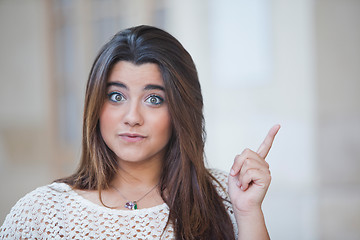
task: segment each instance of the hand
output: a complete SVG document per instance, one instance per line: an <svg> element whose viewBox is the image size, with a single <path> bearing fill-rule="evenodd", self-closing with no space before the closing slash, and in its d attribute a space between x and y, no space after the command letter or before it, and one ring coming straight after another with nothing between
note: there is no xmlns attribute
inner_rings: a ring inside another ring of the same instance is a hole
<svg viewBox="0 0 360 240"><path fill-rule="evenodd" d="M252 211L256 211L260 209L264 198L271 181L271 177L269 169L269 165L265 160L266 157L271 147L275 137L280 128L280 125L275 125L270 130L264 141L260 146L257 152L255 152L249 149L245 149L241 154L236 156L229 176L229 193L231 202L232 202L234 211L239 214L244 215L248 214Z"/></svg>

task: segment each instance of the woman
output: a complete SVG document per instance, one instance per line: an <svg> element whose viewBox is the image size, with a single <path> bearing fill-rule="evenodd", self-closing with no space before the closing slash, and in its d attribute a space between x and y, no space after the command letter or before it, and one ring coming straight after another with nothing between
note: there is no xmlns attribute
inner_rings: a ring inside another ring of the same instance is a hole
<svg viewBox="0 0 360 240"><path fill-rule="evenodd" d="M217 170L207 170L204 165L204 135L203 102L196 69L191 57L178 41L165 31L149 26L139 26L119 32L103 47L96 58L91 70L87 85L84 110L82 152L80 165L77 171L69 177L55 181L53 184L39 188L25 196L14 206L0 230L1 239L14 238L119 239L235 239L238 234L238 239L269 239L261 209L261 204L270 183L269 165L264 160L280 126L273 126L257 153L247 149L236 157L226 187L227 175Z"/></svg>

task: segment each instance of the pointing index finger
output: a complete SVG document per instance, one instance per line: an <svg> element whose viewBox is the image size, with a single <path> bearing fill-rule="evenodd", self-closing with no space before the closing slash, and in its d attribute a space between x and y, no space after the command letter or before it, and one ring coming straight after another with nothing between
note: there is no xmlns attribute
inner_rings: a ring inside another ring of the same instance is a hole
<svg viewBox="0 0 360 240"><path fill-rule="evenodd" d="M278 123L277 125L273 126L269 131L267 135L262 143L259 148L257 152L262 158L266 158L269 152L275 137L279 130L280 129L280 125Z"/></svg>

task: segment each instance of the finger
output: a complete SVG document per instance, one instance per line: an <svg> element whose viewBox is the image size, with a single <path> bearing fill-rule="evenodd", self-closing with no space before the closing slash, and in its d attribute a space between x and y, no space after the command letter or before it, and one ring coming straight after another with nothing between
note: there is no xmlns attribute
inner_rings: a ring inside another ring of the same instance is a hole
<svg viewBox="0 0 360 240"><path fill-rule="evenodd" d="M243 168L244 163L252 161L259 161L259 163L260 163L264 162L262 158L260 157L258 153L255 152L250 149L246 148L241 154L236 156L234 160L234 162L230 172L230 175L234 176L238 174ZM269 165L265 162L267 166Z"/></svg>
<svg viewBox="0 0 360 240"><path fill-rule="evenodd" d="M256 154L256 157L258 158L249 158L245 159L242 166L240 170L240 173L238 177L238 181L241 182L241 181L249 169L256 169L263 170L265 171L269 169L269 167L268 163L261 158Z"/></svg>
<svg viewBox="0 0 360 240"><path fill-rule="evenodd" d="M269 170L255 169L248 169L240 182L240 186L241 190L246 191L249 187L250 183L255 184L261 187L265 188L269 186L271 179L270 171Z"/></svg>
<svg viewBox="0 0 360 240"><path fill-rule="evenodd" d="M275 137L279 130L281 126L278 124L274 126L269 130L269 131L267 135L262 143L259 148L257 152L261 157L265 159L269 152Z"/></svg>
<svg viewBox="0 0 360 240"><path fill-rule="evenodd" d="M236 156L234 160L233 166L232 166L230 171L230 175L234 176L238 174L240 170L241 169L244 162L248 157L251 153L252 151L249 149L245 149L241 154Z"/></svg>

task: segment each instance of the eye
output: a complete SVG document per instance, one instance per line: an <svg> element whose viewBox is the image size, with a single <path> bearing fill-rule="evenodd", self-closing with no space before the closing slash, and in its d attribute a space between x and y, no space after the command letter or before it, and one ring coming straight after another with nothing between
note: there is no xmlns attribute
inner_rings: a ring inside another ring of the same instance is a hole
<svg viewBox="0 0 360 240"><path fill-rule="evenodd" d="M154 105L159 105L163 103L164 101L165 100L161 97L156 95L151 95L144 101L147 103Z"/></svg>
<svg viewBox="0 0 360 240"><path fill-rule="evenodd" d="M121 93L117 92L112 92L108 94L108 96L109 100L116 103L122 101L126 100L125 99L123 95Z"/></svg>

